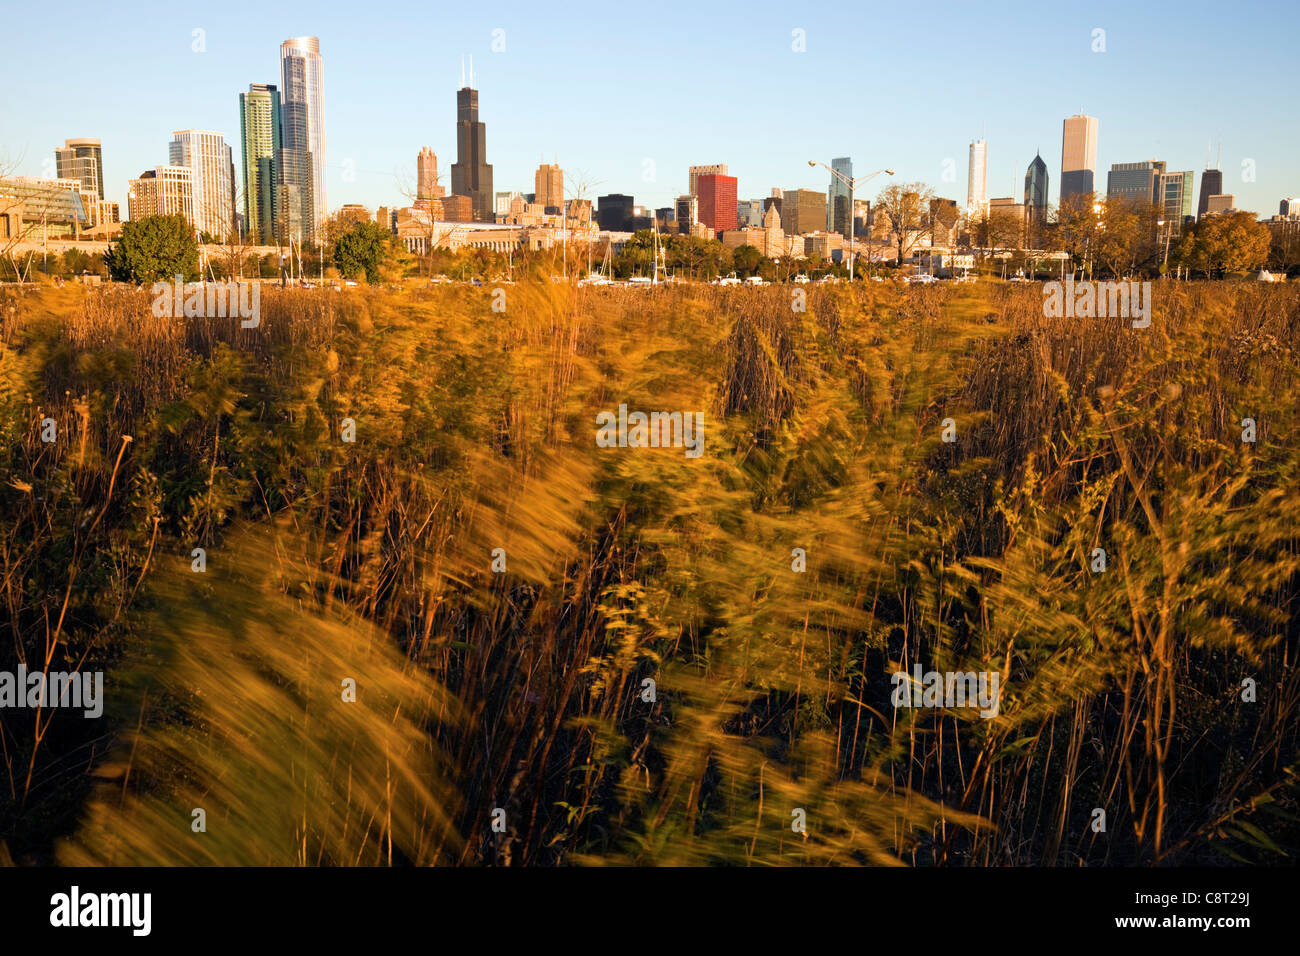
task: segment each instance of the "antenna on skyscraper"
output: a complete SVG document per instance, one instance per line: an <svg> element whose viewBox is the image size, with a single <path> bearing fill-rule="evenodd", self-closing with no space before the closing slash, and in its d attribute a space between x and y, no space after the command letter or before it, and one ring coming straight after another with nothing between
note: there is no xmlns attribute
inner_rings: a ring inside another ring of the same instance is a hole
<svg viewBox="0 0 1300 956"><path fill-rule="evenodd" d="M463 89L465 86L465 59L462 54L461 73L461 85Z"/></svg>
<svg viewBox="0 0 1300 956"><path fill-rule="evenodd" d="M1221 168L1221 151L1222 139L1220 136L1219 140L1219 144L1218 153L1216 157L1216 169Z"/></svg>
<svg viewBox="0 0 1300 956"><path fill-rule="evenodd" d="M472 53L469 58L469 79L470 87L473 88L474 84Z"/></svg>

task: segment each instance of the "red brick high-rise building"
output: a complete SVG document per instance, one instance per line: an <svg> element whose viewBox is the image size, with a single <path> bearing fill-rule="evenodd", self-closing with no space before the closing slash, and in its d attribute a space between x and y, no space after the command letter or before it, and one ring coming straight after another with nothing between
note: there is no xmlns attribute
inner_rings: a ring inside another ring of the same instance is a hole
<svg viewBox="0 0 1300 956"><path fill-rule="evenodd" d="M719 234L727 230L737 229L737 178L729 175L707 174L697 177L698 220Z"/></svg>

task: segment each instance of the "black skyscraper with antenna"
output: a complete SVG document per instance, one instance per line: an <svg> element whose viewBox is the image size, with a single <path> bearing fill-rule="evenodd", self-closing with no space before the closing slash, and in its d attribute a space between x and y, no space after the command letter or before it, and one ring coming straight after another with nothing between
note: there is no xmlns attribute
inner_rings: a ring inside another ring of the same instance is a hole
<svg viewBox="0 0 1300 956"><path fill-rule="evenodd" d="M452 165L452 191L454 195L469 196L472 202L473 218L477 221L491 222L495 219L492 166L486 163L486 145L485 124L478 120L478 91L473 88L472 59L469 80L466 84L462 69L462 87L457 93L457 162Z"/></svg>

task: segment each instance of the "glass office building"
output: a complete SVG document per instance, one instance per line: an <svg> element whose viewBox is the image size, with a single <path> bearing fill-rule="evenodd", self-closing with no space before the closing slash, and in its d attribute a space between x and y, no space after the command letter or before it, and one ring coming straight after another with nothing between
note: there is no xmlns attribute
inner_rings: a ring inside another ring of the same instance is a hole
<svg viewBox="0 0 1300 956"><path fill-rule="evenodd" d="M281 103L278 88L273 84L250 84L249 91L240 95L241 156L244 188L243 205L245 232L260 242L269 242L274 235L274 157L281 148Z"/></svg>

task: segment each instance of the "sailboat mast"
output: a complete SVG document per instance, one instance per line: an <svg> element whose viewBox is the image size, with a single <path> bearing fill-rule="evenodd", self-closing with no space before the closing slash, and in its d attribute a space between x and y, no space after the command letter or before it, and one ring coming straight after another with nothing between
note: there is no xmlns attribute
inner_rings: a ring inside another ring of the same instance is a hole
<svg viewBox="0 0 1300 956"><path fill-rule="evenodd" d="M652 284L657 284L658 280L659 260L659 236L657 226L657 217L652 220L653 228L653 247L654 267Z"/></svg>

